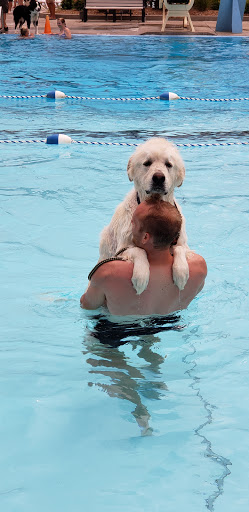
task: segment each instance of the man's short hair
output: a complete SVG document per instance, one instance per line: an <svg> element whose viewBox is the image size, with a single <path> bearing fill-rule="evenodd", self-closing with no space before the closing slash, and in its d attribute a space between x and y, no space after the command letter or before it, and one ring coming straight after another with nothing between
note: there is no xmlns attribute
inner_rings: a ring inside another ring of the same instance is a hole
<svg viewBox="0 0 249 512"><path fill-rule="evenodd" d="M20 30L20 34L22 37L29 36L29 32L28 28L21 28Z"/></svg>
<svg viewBox="0 0 249 512"><path fill-rule="evenodd" d="M174 206L167 202L161 200L160 196L154 195L147 199L145 202L149 207L147 212L144 216L140 217L140 230L149 233L153 238L153 244L154 248L163 249L168 247L176 243L179 237L182 223L182 218L180 213L176 206Z"/></svg>

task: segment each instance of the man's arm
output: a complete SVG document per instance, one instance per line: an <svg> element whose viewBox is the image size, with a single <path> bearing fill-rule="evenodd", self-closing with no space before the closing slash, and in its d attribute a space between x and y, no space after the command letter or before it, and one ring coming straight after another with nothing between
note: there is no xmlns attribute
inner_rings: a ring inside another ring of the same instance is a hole
<svg viewBox="0 0 249 512"><path fill-rule="evenodd" d="M106 298L104 293L102 284L102 280L98 278L97 274L98 270L95 275L92 278L86 291L82 296L80 300L81 307L88 310L93 310L97 309L105 304Z"/></svg>
<svg viewBox="0 0 249 512"><path fill-rule="evenodd" d="M206 262L203 257L191 251L188 255L188 261L190 272L190 283L195 287L196 291L196 296L203 288L205 283L205 279L207 275L207 267Z"/></svg>
<svg viewBox="0 0 249 512"><path fill-rule="evenodd" d="M133 268L132 262L126 261L110 261L99 267L93 274L87 290L80 299L81 305L84 309L93 310L105 305L108 309L110 304L116 303L119 299L120 295L120 287L124 286L125 283L131 285L131 280Z"/></svg>

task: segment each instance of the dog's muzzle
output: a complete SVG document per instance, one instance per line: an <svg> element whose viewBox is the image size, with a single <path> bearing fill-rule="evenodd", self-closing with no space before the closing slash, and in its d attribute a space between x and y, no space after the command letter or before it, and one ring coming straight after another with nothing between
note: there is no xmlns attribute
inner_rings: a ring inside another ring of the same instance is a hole
<svg viewBox="0 0 249 512"><path fill-rule="evenodd" d="M161 172L158 171L153 174L152 179L151 189L148 191L146 191L147 194L156 193L162 195L166 194L165 185L165 175Z"/></svg>

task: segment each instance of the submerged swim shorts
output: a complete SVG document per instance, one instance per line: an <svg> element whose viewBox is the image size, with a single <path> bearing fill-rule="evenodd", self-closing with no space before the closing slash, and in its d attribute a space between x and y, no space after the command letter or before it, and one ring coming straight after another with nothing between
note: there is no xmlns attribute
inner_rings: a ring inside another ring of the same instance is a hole
<svg viewBox="0 0 249 512"><path fill-rule="evenodd" d="M132 336L136 337L152 335L165 331L174 330L182 330L185 326L179 324L180 314L173 314L163 317L150 317L129 323L115 323L110 321L103 315L99 314L92 317L96 322L96 323L91 331L91 335L96 338L97 338L100 343L108 345L111 347L116 348L130 341L130 337Z"/></svg>

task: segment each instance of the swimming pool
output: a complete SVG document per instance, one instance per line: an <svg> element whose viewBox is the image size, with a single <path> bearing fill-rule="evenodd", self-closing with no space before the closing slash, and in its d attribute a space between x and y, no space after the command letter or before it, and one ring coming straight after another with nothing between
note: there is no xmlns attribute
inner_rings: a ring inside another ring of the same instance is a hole
<svg viewBox="0 0 249 512"><path fill-rule="evenodd" d="M87 283L87 274L98 258L98 239L102 227L109 222L114 209L131 187L125 171L132 147L50 146L42 144L0 145L1 213L2 222L1 295L1 362L2 416L1 427L1 510L8 512L54 511L119 512L204 511L231 512L248 510L248 271L248 148L240 146L181 148L181 153L186 164L186 180L176 194L185 214L190 246L206 258L209 271L205 289L169 330L144 336L131 334L129 342L117 348L105 346L90 336L92 321L79 307L79 298ZM0 84L0 94L45 94L53 88L72 94L95 96L155 96L168 89L181 95L208 98L247 97L248 83L249 40L245 38L109 37L75 37L70 43L42 37L28 41L17 41L13 35L0 39L2 80ZM169 103L157 101L127 103L0 99L2 120L0 139L40 139L51 133L65 133L78 140L138 143L154 135L162 135L177 143L200 142L239 142L248 138L248 102L215 103L178 101Z"/></svg>

